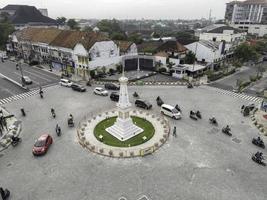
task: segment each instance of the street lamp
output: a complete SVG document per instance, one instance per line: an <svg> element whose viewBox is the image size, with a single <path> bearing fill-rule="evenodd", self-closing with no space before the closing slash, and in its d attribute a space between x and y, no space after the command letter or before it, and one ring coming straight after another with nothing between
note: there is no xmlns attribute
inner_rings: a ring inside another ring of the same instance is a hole
<svg viewBox="0 0 267 200"><path fill-rule="evenodd" d="M23 60L21 59L18 63L18 64L21 74L22 85L24 88L25 83L24 85L24 79L22 66Z"/></svg>

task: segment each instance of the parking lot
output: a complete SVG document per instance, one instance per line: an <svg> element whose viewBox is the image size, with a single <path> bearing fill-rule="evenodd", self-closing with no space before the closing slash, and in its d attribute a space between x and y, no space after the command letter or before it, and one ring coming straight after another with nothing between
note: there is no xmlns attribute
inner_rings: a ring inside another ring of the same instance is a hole
<svg viewBox="0 0 267 200"><path fill-rule="evenodd" d="M259 149L251 144L251 138L258 136L258 131L248 118L241 117L240 107L248 102L244 99L240 99L218 93L206 86L190 89L185 87L163 86L157 86L129 87L130 102L134 102L132 95L136 90L142 98L151 102L153 106L151 112L160 115L160 110L156 103L156 97L160 96L165 103L172 105L179 104L182 110L182 120L169 119L172 127L177 126L177 137L170 137L169 141L155 153L146 157L129 159L114 159L100 156L85 150L78 144L75 129L67 127L67 117L72 112L76 124L86 115L92 116L109 109L114 108L115 104L107 97L97 96L93 94L94 87L88 87L85 93L74 92L70 88L54 86L47 90L44 100L35 95L23 100L11 102L4 106L22 120L23 130L21 134L22 142L15 148L11 147L5 151L0 153L0 174L2 186L11 190L12 199L43 200L71 200L76 199L117 200L123 197L128 200L137 200L144 195L151 200L175 199L192 200L249 200L253 199L265 200L267 195L266 189L267 176L266 169L251 161L251 155ZM46 155L41 157L33 157L31 152L33 143L43 133L49 133L54 138L54 142ZM189 110L201 110L203 119L195 121L189 118ZM233 138L221 133L221 128L227 124L232 128ZM208 123L208 118L215 115L220 126L215 127ZM55 128L57 123L62 127L62 137L56 137ZM23 118L18 110L23 106L28 116ZM56 119L51 118L50 108L54 107L57 115ZM267 154L266 149L262 153Z"/></svg>

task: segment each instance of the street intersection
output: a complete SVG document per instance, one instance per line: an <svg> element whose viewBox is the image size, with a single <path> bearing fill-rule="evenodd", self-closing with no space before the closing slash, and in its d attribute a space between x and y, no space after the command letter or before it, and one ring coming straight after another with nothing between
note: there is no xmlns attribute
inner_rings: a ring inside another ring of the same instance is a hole
<svg viewBox="0 0 267 200"><path fill-rule="evenodd" d="M88 87L86 93L75 92L68 88L57 86L53 86L46 89L43 100L38 95L34 95L4 104L5 108L22 121L23 129L21 133L22 142L14 148L10 148L0 153L0 177L2 185L11 191L12 199L43 200L71 200L76 199L117 200L123 197L128 200L136 200L145 195L147 199L156 200L168 199L201 200L220 200L224 199L239 200L248 200L252 199L265 200L267 195L266 190L267 175L264 168L251 161L251 155L260 149L251 144L251 138L258 136L258 131L249 118L244 118L240 112L240 106L251 102L243 98L234 98L230 95L215 92L213 88L202 86L189 89L183 86L129 86L129 93L133 102L132 94L136 91L140 96L153 104L152 112L160 116L160 109L156 104L156 97L160 96L165 103L173 105L178 104L182 110L182 120L177 121L169 119L171 126L177 126L177 138L171 137L163 147L153 154L142 158L124 159L115 159L101 156L87 151L78 144L75 128L67 128L67 116L72 113L77 124L86 115L95 115L116 106L108 97L94 96L92 87ZM37 158L32 156L31 150L35 140L43 133L49 133L54 138L54 142L46 155ZM204 119L194 121L189 118L189 110L200 110ZM234 137L227 136L221 133L221 128L229 123ZM210 116L215 116L219 123L219 127L213 127L208 121ZM56 137L55 127L58 122L62 129L62 137ZM51 107L55 109L57 116L54 120L50 113ZM20 111L21 106L25 109L27 116L22 118ZM266 155L266 149L262 152Z"/></svg>

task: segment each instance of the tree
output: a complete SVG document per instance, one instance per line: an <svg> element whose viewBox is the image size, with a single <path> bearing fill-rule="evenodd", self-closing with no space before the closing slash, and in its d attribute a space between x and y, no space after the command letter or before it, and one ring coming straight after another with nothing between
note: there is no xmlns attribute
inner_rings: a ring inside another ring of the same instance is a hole
<svg viewBox="0 0 267 200"><path fill-rule="evenodd" d="M193 64L195 62L196 58L195 54L191 51L190 51L186 54L185 59L185 64Z"/></svg>
<svg viewBox="0 0 267 200"><path fill-rule="evenodd" d="M134 42L136 44L141 44L143 41L142 37L137 34L132 34L134 35L130 35L128 39L130 41Z"/></svg>
<svg viewBox="0 0 267 200"><path fill-rule="evenodd" d="M88 32L94 31L93 30L90 26L86 26L83 28L83 31Z"/></svg>
<svg viewBox="0 0 267 200"><path fill-rule="evenodd" d="M125 34L116 32L111 34L111 39L114 40L126 40L127 38Z"/></svg>
<svg viewBox="0 0 267 200"><path fill-rule="evenodd" d="M64 17L57 17L56 21L58 25L65 25L67 19Z"/></svg>
<svg viewBox="0 0 267 200"><path fill-rule="evenodd" d="M114 33L123 33L122 29L120 28L119 21L115 19L111 19L113 20L101 20L101 21L97 23L97 27L101 30L100 31L104 32L108 32L110 35Z"/></svg>
<svg viewBox="0 0 267 200"><path fill-rule="evenodd" d="M250 60L254 61L254 62L258 60L259 56L260 55L256 52L255 48L247 44L248 43L244 43L240 45L235 49L234 53L236 57L237 58L242 62L246 62Z"/></svg>
<svg viewBox="0 0 267 200"><path fill-rule="evenodd" d="M6 45L9 35L13 33L14 31L15 30L13 25L7 21L3 21L5 22L0 22L0 49L4 49L3 50L7 47L4 45Z"/></svg>
<svg viewBox="0 0 267 200"><path fill-rule="evenodd" d="M70 19L67 21L67 25L71 28L70 29L74 30L78 30L81 28L77 25L79 24L74 20L76 19Z"/></svg>

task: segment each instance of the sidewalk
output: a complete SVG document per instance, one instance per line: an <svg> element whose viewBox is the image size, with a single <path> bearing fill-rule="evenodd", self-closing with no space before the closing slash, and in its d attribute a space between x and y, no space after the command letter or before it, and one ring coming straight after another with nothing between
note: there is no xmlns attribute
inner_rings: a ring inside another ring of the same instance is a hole
<svg viewBox="0 0 267 200"><path fill-rule="evenodd" d="M11 143L11 137L14 136L18 136L20 134L22 126L21 123L21 121L19 121L14 117L6 119L6 122L7 124L3 131L2 135L0 135L0 152L7 148ZM3 112L3 116L7 116L11 114L9 112L2 107L0 107L0 111L1 109Z"/></svg>
<svg viewBox="0 0 267 200"><path fill-rule="evenodd" d="M62 71L60 70L54 69L53 67L52 72L49 65L41 64L42 65L38 65L41 67L35 66L35 67L50 73L57 75L57 76L61 77ZM75 74L74 75L73 73L71 78L67 78L74 82L86 84L86 81L82 79L82 77Z"/></svg>

